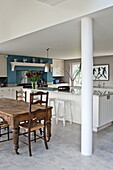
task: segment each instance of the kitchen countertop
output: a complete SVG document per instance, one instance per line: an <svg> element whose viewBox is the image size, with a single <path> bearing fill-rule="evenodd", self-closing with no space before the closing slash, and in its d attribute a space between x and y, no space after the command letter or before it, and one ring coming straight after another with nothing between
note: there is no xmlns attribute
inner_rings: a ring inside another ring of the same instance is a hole
<svg viewBox="0 0 113 170"><path fill-rule="evenodd" d="M98 87L100 86L93 86L94 90L95 88L104 89L113 89L113 87L109 86L108 87L106 86L103 87L103 86Z"/></svg>
<svg viewBox="0 0 113 170"><path fill-rule="evenodd" d="M104 91L94 90L93 95L104 96L108 96L113 95L113 92L109 91Z"/></svg>
<svg viewBox="0 0 113 170"><path fill-rule="evenodd" d="M6 89L9 88L7 89L12 88L23 88L23 86L3 86L5 87L0 87L0 89Z"/></svg>
<svg viewBox="0 0 113 170"><path fill-rule="evenodd" d="M38 87L37 90L38 90L53 91L59 93L63 94L63 93L75 95L81 95L81 88L73 88L69 91L58 91L58 88L50 87ZM108 90L107 86L104 91L103 88L101 91L101 88L97 89L94 89L93 94L93 95L100 96L100 97L103 96L108 96L113 95L113 91L110 91L110 89ZM7 88L5 89L10 88L22 87L20 86L12 86L8 87L0 87L0 89L1 89L5 88L3 89ZM24 88L27 89L29 89L32 90L30 89L35 90L37 89L28 88Z"/></svg>
<svg viewBox="0 0 113 170"><path fill-rule="evenodd" d="M33 91L40 90L51 91L63 94L63 93L75 95L81 95L81 89L71 89L71 91L58 91L58 89L57 88L45 87L38 87L37 89L33 89L29 88L29 91L31 89ZM107 91L103 91L99 90L101 91L97 90L94 90L93 95L102 97L103 96L108 96L113 95L113 92L109 91L105 90Z"/></svg>

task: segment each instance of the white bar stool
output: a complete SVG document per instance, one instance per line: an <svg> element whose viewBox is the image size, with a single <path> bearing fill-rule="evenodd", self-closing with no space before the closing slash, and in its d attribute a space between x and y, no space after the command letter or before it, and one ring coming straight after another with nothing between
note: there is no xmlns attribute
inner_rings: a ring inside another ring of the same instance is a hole
<svg viewBox="0 0 113 170"><path fill-rule="evenodd" d="M56 98L49 98L49 105L51 106L52 104L53 108L53 112L52 115L55 116L56 116Z"/></svg>
<svg viewBox="0 0 113 170"><path fill-rule="evenodd" d="M70 124L72 124L72 111L71 104L71 100L61 99L57 99L57 104L56 119L56 124L58 124L58 120L64 121L63 122L63 126L65 126L65 122L66 120L70 121Z"/></svg>

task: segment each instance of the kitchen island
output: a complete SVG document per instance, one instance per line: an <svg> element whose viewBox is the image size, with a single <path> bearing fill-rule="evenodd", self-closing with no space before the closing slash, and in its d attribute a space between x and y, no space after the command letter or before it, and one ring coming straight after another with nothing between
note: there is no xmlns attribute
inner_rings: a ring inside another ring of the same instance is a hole
<svg viewBox="0 0 113 170"><path fill-rule="evenodd" d="M111 124L113 120L113 92L105 91L99 91L95 90L94 92L93 99L93 131L97 132L98 131L110 125L112 125ZM24 89L24 91L27 91L27 100L29 103L29 96L31 92L42 91L48 91L49 93L49 98L64 99L72 100L71 101L72 111L73 123L81 124L81 90L79 89L74 89L74 91L70 92L61 92L54 88L38 88L36 89Z"/></svg>

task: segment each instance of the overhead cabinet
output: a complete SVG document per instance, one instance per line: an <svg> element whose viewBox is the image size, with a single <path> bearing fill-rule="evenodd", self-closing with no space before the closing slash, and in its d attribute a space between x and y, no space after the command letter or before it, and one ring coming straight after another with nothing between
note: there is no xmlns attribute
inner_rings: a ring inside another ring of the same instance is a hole
<svg viewBox="0 0 113 170"><path fill-rule="evenodd" d="M7 77L7 64L6 55L0 55L0 77Z"/></svg>
<svg viewBox="0 0 113 170"><path fill-rule="evenodd" d="M57 59L53 59L53 76L56 77L63 77L64 75L64 60Z"/></svg>

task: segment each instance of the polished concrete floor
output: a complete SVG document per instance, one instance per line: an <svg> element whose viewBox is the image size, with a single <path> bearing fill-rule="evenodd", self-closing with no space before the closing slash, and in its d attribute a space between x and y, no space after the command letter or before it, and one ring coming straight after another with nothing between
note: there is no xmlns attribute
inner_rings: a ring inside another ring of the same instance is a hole
<svg viewBox="0 0 113 170"><path fill-rule="evenodd" d="M62 122L58 121L60 122L56 126L55 121L53 117L52 124L52 136L51 141L47 144L49 144L49 150L45 150L44 144L42 140L38 140L37 143L32 143L32 152L33 156L29 158L27 146L23 144L20 141L20 147L19 151L20 153L21 154L17 155L13 152L12 145L12 141L4 142L5 143L0 143L0 170L40 170L38 169L45 170L108 170L112 169L113 170L113 125L97 133L94 133L94 151L92 156L88 157L81 155L80 150L80 125L74 124L70 125L67 121L65 127L62 126Z"/></svg>

